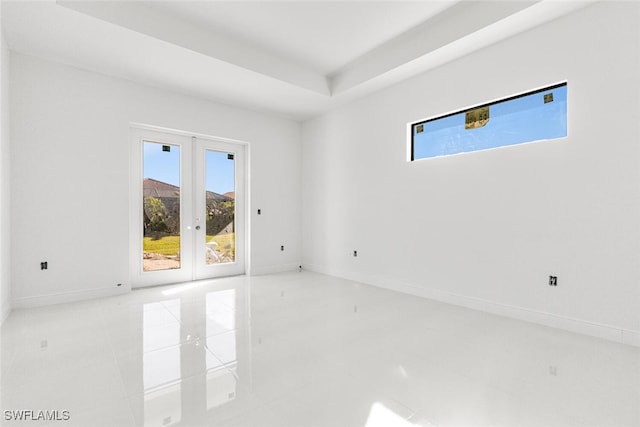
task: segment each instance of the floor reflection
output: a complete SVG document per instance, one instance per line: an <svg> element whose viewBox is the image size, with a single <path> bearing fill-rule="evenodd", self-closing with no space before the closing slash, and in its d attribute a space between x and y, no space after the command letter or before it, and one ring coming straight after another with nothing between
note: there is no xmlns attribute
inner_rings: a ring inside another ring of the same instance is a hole
<svg viewBox="0 0 640 427"><path fill-rule="evenodd" d="M640 349L431 301L326 276L297 272L266 276L226 278L137 291L125 296L14 312L2 327L0 400L4 411L24 408L70 410L70 426L91 427L178 426L293 426L310 427L339 426L370 427L385 426L595 426L640 427Z"/></svg>
<svg viewBox="0 0 640 427"><path fill-rule="evenodd" d="M211 292L206 295L206 347L215 357L207 357L207 387L207 410L223 405L235 399L237 382L236 373L237 367L236 326L236 289L221 291Z"/></svg>
<svg viewBox="0 0 640 427"><path fill-rule="evenodd" d="M238 368L237 357L237 334L236 325L243 320L237 319L238 295L236 288L209 292L198 298L177 298L144 304L142 308L142 371L144 425L167 426L187 422L186 415L199 417L234 400L237 395ZM197 335L194 331L200 332L203 336Z"/></svg>

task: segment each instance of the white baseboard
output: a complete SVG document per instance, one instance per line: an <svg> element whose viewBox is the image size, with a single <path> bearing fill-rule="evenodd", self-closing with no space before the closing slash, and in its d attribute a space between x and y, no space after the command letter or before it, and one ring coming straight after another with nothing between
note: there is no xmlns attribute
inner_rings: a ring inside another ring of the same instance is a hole
<svg viewBox="0 0 640 427"><path fill-rule="evenodd" d="M252 267L249 275L254 276L262 275L273 274L292 271L298 271L300 263L291 263L287 264L274 265L261 267Z"/></svg>
<svg viewBox="0 0 640 427"><path fill-rule="evenodd" d="M360 282L383 288L434 300L507 317L568 331L604 339L615 342L640 347L640 331L627 330L622 328L531 309L499 303L492 301L418 286L400 281L395 279L342 272L319 265L308 264L304 266L307 270Z"/></svg>
<svg viewBox="0 0 640 427"><path fill-rule="evenodd" d="M128 285L116 288L98 288L79 291L65 292L54 294L17 298L12 299L12 308L27 308L44 306L48 305L73 302L98 298L121 295L132 291Z"/></svg>

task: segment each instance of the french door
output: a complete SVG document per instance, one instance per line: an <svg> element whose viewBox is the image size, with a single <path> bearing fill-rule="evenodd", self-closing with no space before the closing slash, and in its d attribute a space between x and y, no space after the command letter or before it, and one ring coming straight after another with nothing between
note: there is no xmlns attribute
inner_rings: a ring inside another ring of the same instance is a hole
<svg viewBox="0 0 640 427"><path fill-rule="evenodd" d="M245 145L216 139L193 137L133 127L132 132L132 198L131 223L132 287L140 287L241 274L245 273L246 204L245 199Z"/></svg>

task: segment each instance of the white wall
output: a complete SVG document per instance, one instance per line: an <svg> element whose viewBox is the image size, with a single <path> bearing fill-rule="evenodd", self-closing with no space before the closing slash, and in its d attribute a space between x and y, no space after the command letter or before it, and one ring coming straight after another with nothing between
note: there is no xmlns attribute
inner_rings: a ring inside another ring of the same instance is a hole
<svg viewBox="0 0 640 427"><path fill-rule="evenodd" d="M303 262L306 268L507 315L640 345L639 256L640 252L639 129L639 5L631 3L602 2L482 50L303 124ZM406 162L406 123L551 84L568 79L569 138L415 162ZM555 289L547 285L549 275L558 275L560 284Z"/></svg>
<svg viewBox="0 0 640 427"><path fill-rule="evenodd" d="M297 268L300 262L301 242L300 155L300 124L291 121L209 102L14 53L11 60L12 164L12 287L14 306L30 305L125 292L129 285L129 166L130 123L135 122L250 142L250 178L252 210L262 208L262 216L251 215L251 274ZM47 260L50 268L41 272L39 262ZM286 252L280 252L280 245L286 245ZM116 289L117 282L126 285Z"/></svg>
<svg viewBox="0 0 640 427"><path fill-rule="evenodd" d="M10 254L10 169L10 148L9 144L10 132L9 87L9 74L10 54L0 25L0 139L0 325L10 312L10 267L11 263Z"/></svg>

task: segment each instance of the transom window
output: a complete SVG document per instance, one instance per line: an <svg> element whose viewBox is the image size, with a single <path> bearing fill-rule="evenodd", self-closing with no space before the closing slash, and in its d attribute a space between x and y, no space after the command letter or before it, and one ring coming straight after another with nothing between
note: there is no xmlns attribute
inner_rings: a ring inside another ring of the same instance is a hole
<svg viewBox="0 0 640 427"><path fill-rule="evenodd" d="M567 137L567 82L558 84L441 116L417 122L411 124L411 161L427 158L452 155L467 152L483 150L531 142Z"/></svg>

